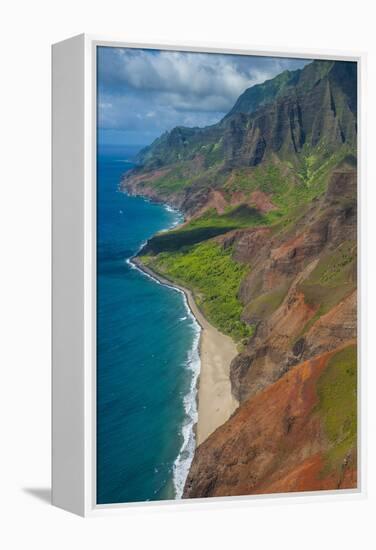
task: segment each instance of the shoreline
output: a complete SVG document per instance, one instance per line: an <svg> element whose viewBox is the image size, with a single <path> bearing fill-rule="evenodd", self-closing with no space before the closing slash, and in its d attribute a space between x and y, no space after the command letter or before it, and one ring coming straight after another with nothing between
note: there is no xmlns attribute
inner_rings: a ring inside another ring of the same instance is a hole
<svg viewBox="0 0 376 550"><path fill-rule="evenodd" d="M137 268L163 285L178 289L185 295L189 309L201 328L199 344L200 368L198 379L197 399L198 405L198 419L194 429L196 437L196 447L205 441L210 434L227 421L234 411L238 408L239 404L232 394L230 379L230 364L232 360L238 353L236 345L230 337L222 333L207 321L199 309L190 290L171 281L167 278L156 273L148 267L143 265L136 256L129 260Z"/></svg>

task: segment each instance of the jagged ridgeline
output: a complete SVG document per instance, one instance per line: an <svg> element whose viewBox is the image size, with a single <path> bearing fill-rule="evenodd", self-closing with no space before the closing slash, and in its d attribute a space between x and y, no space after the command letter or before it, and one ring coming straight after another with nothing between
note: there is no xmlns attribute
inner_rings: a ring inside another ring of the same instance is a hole
<svg viewBox="0 0 376 550"><path fill-rule="evenodd" d="M121 185L129 192L146 196L174 205L185 213L187 221L182 228L153 237L143 251L146 261L154 263L153 267L196 289L201 306L215 325L238 340L252 335L256 324L249 314L248 295L240 286L247 270L233 262L234 258L243 260L237 249L243 241L241 234L225 239L226 245L212 238L237 230L267 227L276 235L297 223L304 210L326 192L331 173L342 165L354 170L356 151L357 66L354 62L314 61L300 70L285 71L273 79L247 89L239 98L229 113L217 124L204 128L177 128L165 133L139 154L139 166L128 174ZM227 262L233 276L227 274L228 288L224 282L221 287L226 302L211 293L214 255L218 262ZM283 296L283 292L277 292L273 300ZM233 308L228 304L231 296Z"/></svg>
<svg viewBox="0 0 376 550"><path fill-rule="evenodd" d="M176 128L164 134L139 154L139 166L123 178L122 187L130 193L143 195L179 207L187 218L180 228L154 236L142 251L140 260L157 272L191 289L201 310L214 325L238 342L239 354L231 364L232 392L241 404L238 411L197 449L184 494L193 497L354 487L356 483L356 241L357 63L334 61L313 61L300 70L283 72L275 78L245 90L229 113L217 124L204 128Z"/></svg>
<svg viewBox="0 0 376 550"><path fill-rule="evenodd" d="M218 189L228 195L239 190L247 191L247 187L252 187L252 168L267 164L290 170L302 180L310 181L315 171L344 145L353 150L356 143L356 110L357 106L356 87L356 64L347 62L315 61L300 70L286 71L273 79L247 89L239 98L229 113L217 124L204 128L192 128L178 127L164 134L139 154L140 167L130 174L124 185L136 192L146 191L162 199L167 199L181 208L189 215L196 213L198 209L206 204L211 190Z"/></svg>

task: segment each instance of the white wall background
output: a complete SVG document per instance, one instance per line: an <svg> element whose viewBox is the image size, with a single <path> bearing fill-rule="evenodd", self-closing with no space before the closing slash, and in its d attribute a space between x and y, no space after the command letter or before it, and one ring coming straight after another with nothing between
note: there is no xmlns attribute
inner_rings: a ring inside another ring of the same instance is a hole
<svg viewBox="0 0 376 550"><path fill-rule="evenodd" d="M6 550L16 548L60 549L77 548L186 549L194 547L213 550L238 547L303 549L332 548L369 550L376 547L375 522L376 485L375 420L375 354L373 349L375 298L373 282L375 274L375 155L376 42L372 1L318 0L312 2L297 0L252 1L156 0L147 1L83 0L14 0L2 5L0 62L0 137L1 141L0 186L1 329L0 396L0 546ZM194 512L136 511L131 514L84 520L49 506L45 501L50 479L50 115L50 44L81 32L115 36L131 41L208 41L257 46L368 51L367 115L368 133L368 271L369 286L367 299L369 315L368 333L369 441L369 499L356 502L268 505Z"/></svg>

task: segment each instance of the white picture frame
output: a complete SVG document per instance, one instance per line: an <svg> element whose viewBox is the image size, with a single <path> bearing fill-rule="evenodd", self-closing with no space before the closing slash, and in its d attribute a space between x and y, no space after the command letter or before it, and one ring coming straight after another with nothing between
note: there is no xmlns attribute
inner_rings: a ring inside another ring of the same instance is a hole
<svg viewBox="0 0 376 550"><path fill-rule="evenodd" d="M175 507L217 507L223 505L259 505L268 501L279 502L354 499L362 498L366 495L365 360L365 276L364 262L365 236L365 169L364 148L365 118L363 108L363 99L365 91L365 53L350 54L342 52L285 50L278 51L248 47L241 48L220 44L140 44L83 34L52 45L52 202L53 216L52 295L53 299L52 326L52 501L54 505L82 516L106 514L134 507L158 507L167 505ZM358 247L360 258L358 262L358 409L358 440L359 472L357 489L311 493L297 493L140 503L96 505L96 167L96 50L97 46L107 46L247 55L355 61L358 67L358 119L359 123L358 146Z"/></svg>

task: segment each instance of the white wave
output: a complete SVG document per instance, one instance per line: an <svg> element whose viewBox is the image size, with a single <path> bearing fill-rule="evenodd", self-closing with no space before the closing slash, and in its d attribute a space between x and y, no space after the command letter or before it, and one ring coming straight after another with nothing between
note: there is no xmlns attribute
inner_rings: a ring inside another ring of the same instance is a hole
<svg viewBox="0 0 376 550"><path fill-rule="evenodd" d="M133 263L133 258L137 256L137 255L147 243L147 241L143 241L138 249L134 255L130 257L125 259L125 263L132 269L138 269L140 272L145 273L137 267L136 264Z"/></svg>
<svg viewBox="0 0 376 550"><path fill-rule="evenodd" d="M175 499L181 499L183 492L185 483L193 458L196 445L196 439L194 427L197 423L198 418L197 399L197 381L199 376L201 365L199 351L199 344L201 333L201 327L190 309L186 295L184 291L174 286L160 281L152 275L146 272L132 262L132 258L128 259L130 264L141 273L152 280L157 284L171 288L173 290L182 294L187 315L192 321L195 332L192 348L189 352L186 363L188 368L192 374L190 389L183 399L184 408L186 417L181 432L183 440L179 453L173 464L173 482L175 490Z"/></svg>
<svg viewBox="0 0 376 550"><path fill-rule="evenodd" d="M193 458L196 446L196 439L194 427L197 423L198 418L197 401L197 382L200 371L200 367L199 344L201 329L196 321L196 332L192 348L188 355L187 367L192 373L190 388L183 401L186 417L182 430L183 442L178 455L173 464L173 480L175 491L175 499L180 499L183 493L184 487Z"/></svg>
<svg viewBox="0 0 376 550"><path fill-rule="evenodd" d="M144 247L147 243L147 240L146 240L142 242L137 251L135 255L137 255Z"/></svg>
<svg viewBox="0 0 376 550"><path fill-rule="evenodd" d="M172 223L170 227L165 230L166 231L167 231L180 225L184 219L184 218L179 210L167 204L163 205L167 211L176 215L175 219Z"/></svg>
<svg viewBox="0 0 376 550"><path fill-rule="evenodd" d="M191 350L188 353L186 364L187 368L191 373L191 380L189 390L183 399L185 418L181 431L183 441L178 455L173 464L173 483L175 491L175 499L181 499L186 481L193 458L196 446L196 439L194 427L197 423L198 418L197 397L197 383L201 366L199 351L199 344L201 333L201 327L192 312L189 305L187 297L184 291L172 285L161 281L141 268L132 261L147 243L143 242L135 255L127 259L126 262L132 269L136 269L144 276L152 280L159 285L165 286L181 294L182 295L187 315L179 319L182 321L190 317L194 331L194 338ZM175 209L168 205L164 207L170 212L176 213L176 218L169 229L175 227L181 223L181 216L179 210Z"/></svg>

